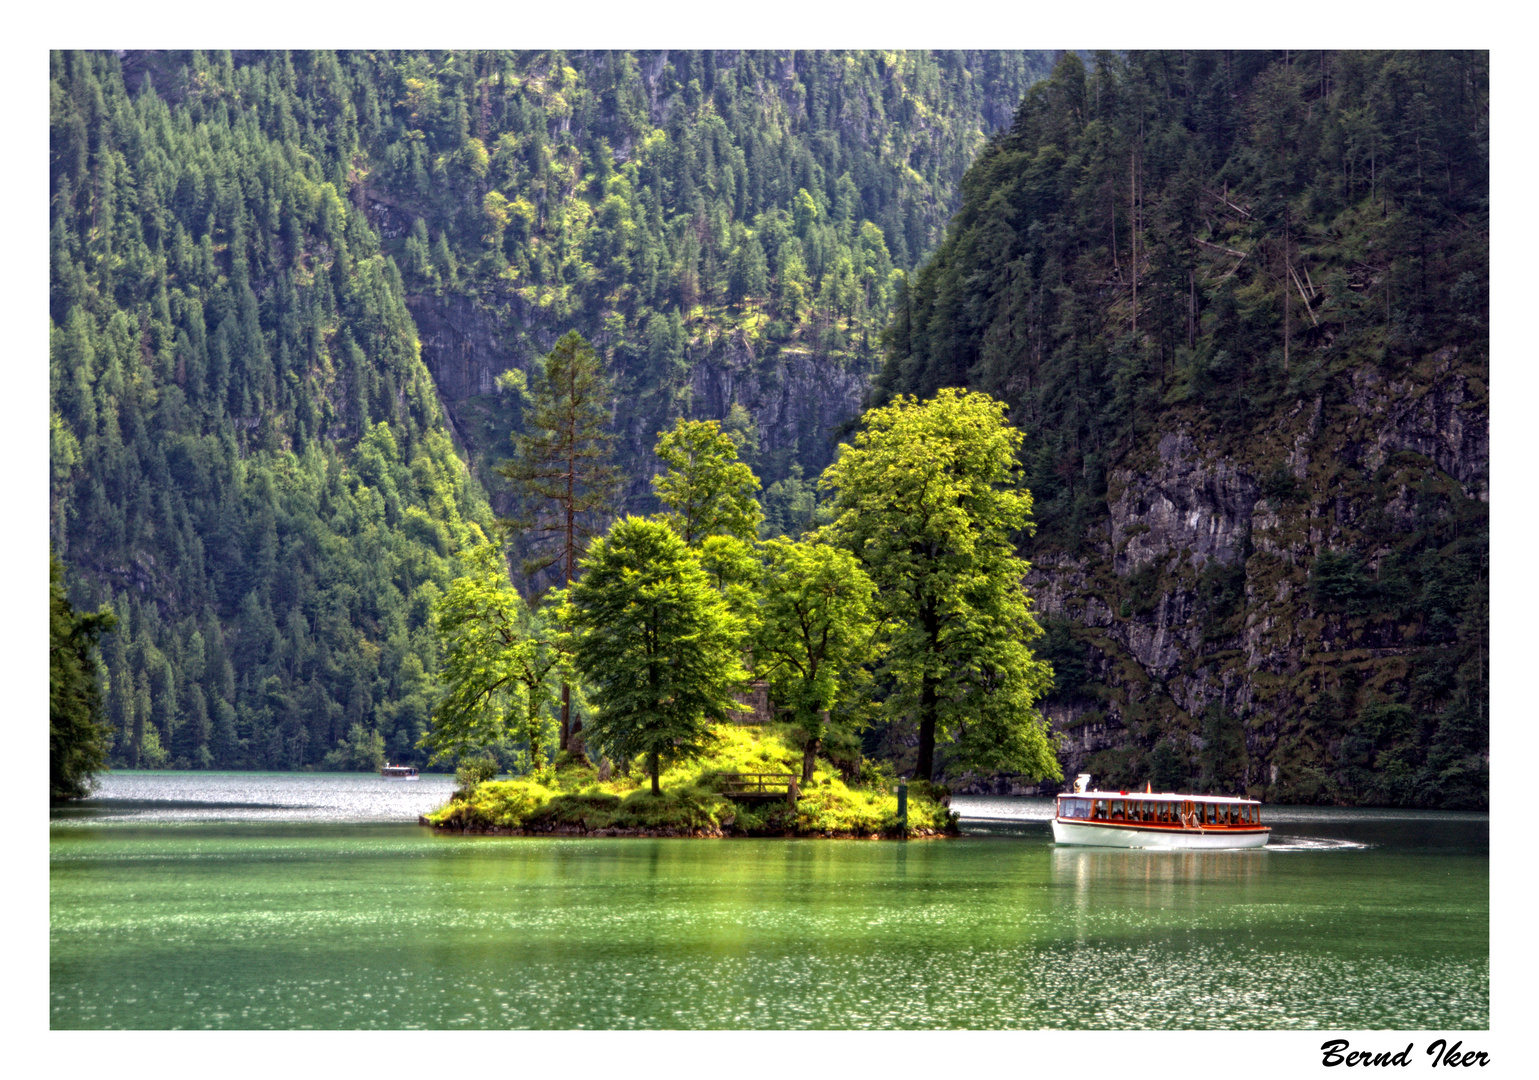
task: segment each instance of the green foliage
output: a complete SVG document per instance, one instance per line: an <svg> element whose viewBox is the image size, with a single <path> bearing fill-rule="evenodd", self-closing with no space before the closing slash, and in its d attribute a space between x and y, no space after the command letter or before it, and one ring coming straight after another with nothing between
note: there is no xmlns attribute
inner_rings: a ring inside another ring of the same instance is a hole
<svg viewBox="0 0 1539 1080"><path fill-rule="evenodd" d="M1009 130L990 142L962 179L962 203L939 247L900 300L887 331L887 360L877 383L877 404L897 394L928 396L942 386L968 387L1007 400L1028 431L1022 455L1041 530L1039 544L1083 551L1104 513L1106 476L1153 430L1168 431L1172 405L1202 433L1234 444L1279 410L1320 394L1327 409L1347 398L1353 373L1372 363L1396 372L1446 344L1483 345L1486 332L1480 309L1487 282L1488 56L1479 52L1133 52L1097 54L1089 71L1076 53L1064 53L1050 77L1029 88ZM1281 462L1265 462L1263 495L1285 501L1299 492Z"/></svg>
<svg viewBox="0 0 1539 1080"><path fill-rule="evenodd" d="M1087 666L1089 650L1086 645L1075 637L1073 624L1065 619L1044 618L1039 621L1044 633L1034 646L1034 652L1038 659L1049 665L1053 675L1053 684L1049 700L1061 702L1074 700L1085 695L1092 685L1091 674Z"/></svg>
<svg viewBox="0 0 1539 1080"><path fill-rule="evenodd" d="M1238 631L1237 618L1245 609L1245 589L1246 571L1244 561L1237 561L1227 564L1211 558L1198 574L1198 597L1203 607L1204 641L1212 641L1231 636Z"/></svg>
<svg viewBox="0 0 1539 1080"><path fill-rule="evenodd" d="M1309 580L1310 598L1315 607L1323 611L1358 613L1368 610L1372 603L1373 583L1362 566L1360 558L1353 552L1322 551L1314 559L1310 569Z"/></svg>
<svg viewBox="0 0 1539 1080"><path fill-rule="evenodd" d="M663 518L689 546L698 547L708 536L725 535L747 542L755 539L762 516L755 495L761 484L748 465L738 460L738 450L732 438L722 432L717 421L693 421L680 419L672 430L660 434L655 452L669 470L652 478L653 489L666 508Z"/></svg>
<svg viewBox="0 0 1539 1080"><path fill-rule="evenodd" d="M361 723L354 723L349 730L346 739L340 742L336 748L325 755L323 766L332 771L356 771L371 772L378 771L386 762L386 749L384 737L377 731L369 729Z"/></svg>
<svg viewBox="0 0 1539 1080"><path fill-rule="evenodd" d="M90 793L95 775L107 768L106 752L112 729L104 722L98 684L96 647L99 637L116 626L116 615L105 606L94 613L77 612L64 593L62 566L50 552L50 799L55 801L82 797Z"/></svg>
<svg viewBox="0 0 1539 1080"><path fill-rule="evenodd" d="M1149 778L1154 790L1164 792L1181 792L1190 790L1192 782L1190 760L1187 752L1175 738L1165 738L1158 741L1148 758Z"/></svg>
<svg viewBox="0 0 1539 1080"><path fill-rule="evenodd" d="M1216 703L1208 706L1203 715L1201 732L1204 745L1198 755L1201 769L1201 789L1209 792L1234 793L1242 787L1246 754L1243 722L1231 711Z"/></svg>
<svg viewBox="0 0 1539 1080"><path fill-rule="evenodd" d="M489 758L471 758L460 763L456 770L456 779L462 792L469 792L479 785L494 778L499 770L497 762Z"/></svg>
<svg viewBox="0 0 1539 1080"><path fill-rule="evenodd" d="M618 390L619 463L638 481L648 472L646 434L668 428L679 415L702 417L691 395L691 373L701 361L746 356L756 375L808 359L864 375L878 364L878 341L903 277L939 239L958 199L957 182L992 132L1007 124L1024 90L1049 64L1048 52L805 51L477 52L351 53L329 73L359 105L355 156L368 162L367 190L389 200L390 233L381 245L396 257L413 296L450 299L497 325L510 356L539 356L555 336L575 327L601 351ZM784 478L794 460L811 476L827 462L832 446L817 433L787 431L764 462L751 463L768 482ZM629 491L635 513L653 509L644 482ZM265 56L242 54L239 63L279 66Z"/></svg>
<svg viewBox="0 0 1539 1080"><path fill-rule="evenodd" d="M581 335L571 330L560 339L529 380L522 431L513 436L514 456L496 469L511 482L526 516L504 525L530 539L535 553L524 565L526 574L560 562L563 583L570 584L587 540L603 527L619 482L619 474L610 461L612 391L598 355ZM543 554L539 549L539 537L547 538ZM515 372L506 385L519 384Z"/></svg>
<svg viewBox="0 0 1539 1080"><path fill-rule="evenodd" d="M834 730L851 735L864 718L859 707L871 684L867 666L876 658L879 626L875 608L875 587L851 553L824 543L790 541L783 538L764 542L765 567L757 628L752 640L756 675L769 681L772 700L787 710L804 735L803 782L811 783L814 754Z"/></svg>
<svg viewBox="0 0 1539 1080"><path fill-rule="evenodd" d="M881 671L895 686L885 705L891 717L912 710L918 715L920 745L916 777L931 779L936 739L956 736L955 761L984 770L1007 768L1039 778L1062 775L1036 702L1051 687L1051 672L1025 644L1040 635L1022 584L1028 565L1015 554L1014 536L1029 527L1032 495L1020 487L1016 457L1023 435L1004 421L1004 406L985 395L944 389L927 403L903 397L864 416L864 428L825 473L821 485L836 492L836 518L829 537L855 554L876 586L879 609L889 631Z"/></svg>
<svg viewBox="0 0 1539 1080"><path fill-rule="evenodd" d="M463 560L468 573L454 580L437 606L437 620L443 643L441 678L446 694L433 710L432 725L419 744L432 752L433 763L516 744L520 748L531 771L543 768L554 736L550 708L556 697L555 680L558 659L553 636L544 619L524 605L510 582L500 545L486 544L470 550Z"/></svg>
<svg viewBox="0 0 1539 1080"><path fill-rule="evenodd" d="M726 719L736 708L730 693L746 679L737 653L742 629L688 547L668 525L629 516L615 523L606 537L596 540L583 564L584 575L571 589L560 619L571 628L570 649L576 671L583 677L597 713L583 734L598 751L620 759L645 759L657 795L661 771L668 763L700 755L708 744L710 722Z"/></svg>

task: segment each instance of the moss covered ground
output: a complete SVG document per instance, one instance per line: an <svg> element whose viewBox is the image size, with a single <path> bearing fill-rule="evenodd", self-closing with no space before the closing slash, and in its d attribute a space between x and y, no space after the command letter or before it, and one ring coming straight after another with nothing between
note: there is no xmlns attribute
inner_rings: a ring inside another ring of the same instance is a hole
<svg viewBox="0 0 1539 1080"><path fill-rule="evenodd" d="M424 816L421 822L443 830L531 835L771 836L889 838L954 834L957 829L945 789L915 781L909 785L906 833L900 823L892 773L867 767L859 779L847 778L825 760L817 760L811 784L801 785L797 803L733 801L724 795L722 773L801 773L802 759L793 730L773 724L762 727L718 725L711 750L697 761L676 764L661 773L661 795L651 794L649 777L637 766L628 775L596 768L587 760L563 755L557 765L525 777L487 781L456 791L448 804Z"/></svg>

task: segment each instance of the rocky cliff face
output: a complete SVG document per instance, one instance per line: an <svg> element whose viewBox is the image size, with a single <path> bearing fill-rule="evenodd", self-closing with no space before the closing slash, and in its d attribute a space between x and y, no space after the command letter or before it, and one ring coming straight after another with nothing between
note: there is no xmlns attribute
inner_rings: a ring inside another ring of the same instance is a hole
<svg viewBox="0 0 1539 1080"><path fill-rule="evenodd" d="M1044 552L1035 562L1028 586L1044 619L1069 622L1087 675L1076 691L1054 698L1046 710L1064 739L1061 761L1066 777L1085 770L1122 784L1149 779L1149 751L1168 741L1179 772L1198 777L1227 723L1232 737L1229 786L1276 798L1301 797L1308 776L1343 794L1331 770L1349 756L1358 718L1415 697L1407 685L1433 668L1428 655L1456 647L1463 631L1435 630L1428 584L1453 555L1437 542L1483 526L1488 458L1487 409L1483 365L1467 363L1450 347L1396 377L1362 369L1329 408L1318 396L1241 439L1202 432L1202 417L1171 413L1171 429L1156 434L1111 477L1097 554L1079 559ZM1321 559L1360 554L1352 596L1335 603L1321 591ZM1431 533L1436 539L1420 553L1420 587L1396 605L1391 594L1406 564L1405 538ZM1299 720L1323 704L1342 713L1334 727L1304 755ZM957 778L967 790L1026 793L1040 788L1017 778Z"/></svg>
<svg viewBox="0 0 1539 1080"><path fill-rule="evenodd" d="M628 493L639 509L651 493L648 478L656 464L652 452L659 430L681 414L698 419L725 420L734 404L746 409L756 429L761 478L766 486L783 476L791 461L799 463L808 477L815 477L832 458L840 428L858 415L875 363L857 369L835 364L807 349L794 346L759 348L737 335L713 342L690 341L685 347L689 393L681 399L664 401L626 395L624 358L610 358L617 375L616 429L622 439L616 453L631 475ZM515 302L493 312L466 297L416 296L408 302L418 329L423 359L432 374L451 427L497 501L497 487L489 468L506 455L513 409L495 385L496 376L511 368L528 369L560 334ZM603 337L595 334L595 345L605 348Z"/></svg>

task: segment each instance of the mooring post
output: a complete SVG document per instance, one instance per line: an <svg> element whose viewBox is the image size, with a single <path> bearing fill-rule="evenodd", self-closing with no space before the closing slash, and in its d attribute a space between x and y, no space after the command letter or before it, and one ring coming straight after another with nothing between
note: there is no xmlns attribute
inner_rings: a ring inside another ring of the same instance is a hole
<svg viewBox="0 0 1539 1080"><path fill-rule="evenodd" d="M907 805L908 787L906 781L901 779L897 789L898 801L898 814L900 826L905 837L907 832Z"/></svg>

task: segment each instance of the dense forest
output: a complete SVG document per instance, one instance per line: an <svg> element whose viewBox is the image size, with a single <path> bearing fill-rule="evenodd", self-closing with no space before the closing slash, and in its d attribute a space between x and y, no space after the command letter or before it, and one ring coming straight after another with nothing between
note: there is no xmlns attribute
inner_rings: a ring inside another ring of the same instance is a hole
<svg viewBox="0 0 1539 1080"><path fill-rule="evenodd" d="M767 514L775 532L811 515L813 474L833 455L827 430L852 418L903 275L940 239L965 168L1048 63L1044 53L170 53L54 53L50 66L51 539L79 608L110 602L120 622L100 643L113 763L139 766L312 768L424 759L416 747L439 696L434 606L460 571L459 555L492 533L496 514L519 510L495 471L521 421L516 397L496 388L503 368L527 369L565 329L580 328L599 346L617 384L615 419L630 508L653 510L651 443L675 418L715 406L768 483ZM849 372L849 392L812 426L762 424L749 406L693 399L693 370L730 351L773 377L780 355ZM424 363L423 324L488 326L487 367L462 394Z"/></svg>
<svg viewBox="0 0 1539 1080"><path fill-rule="evenodd" d="M582 525L596 535L618 516L656 511L654 442L682 418L715 420L763 484L761 536L795 535L834 512L816 479L867 408L960 386L1008 402L1037 529L1019 536L1055 682L1046 703L1064 765L1118 784L1253 792L1269 800L1475 807L1487 802L1488 55L1476 52L1001 52L330 52L53 54L50 67L50 537L74 611L114 610L98 673L117 766L328 769L427 759L418 745L442 696L439 603L503 520L535 518L506 464L523 437L536 365L569 330L593 343L609 387L618 495ZM865 751L914 767L917 726L890 718L865 732ZM1008 778L972 774L940 746L936 764L947 783L1022 790ZM533 553L530 533L506 537L513 568ZM556 582L549 572L515 582L528 600Z"/></svg>
<svg viewBox="0 0 1539 1080"><path fill-rule="evenodd" d="M1139 52L1063 58L965 175L961 210L894 314L874 400L962 385L1006 399L1026 436L1023 459L1040 529L1028 545L1058 684L1048 710L1069 739L1069 762L1125 786L1251 788L1279 800L1478 806L1487 802L1488 57L1484 53Z"/></svg>

